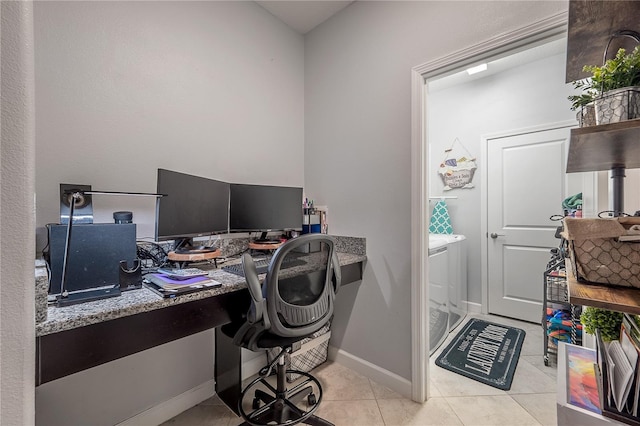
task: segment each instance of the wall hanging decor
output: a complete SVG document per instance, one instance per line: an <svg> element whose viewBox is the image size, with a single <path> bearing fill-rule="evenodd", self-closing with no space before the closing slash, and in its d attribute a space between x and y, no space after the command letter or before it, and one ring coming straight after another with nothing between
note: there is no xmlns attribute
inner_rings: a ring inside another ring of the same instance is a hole
<svg viewBox="0 0 640 426"><path fill-rule="evenodd" d="M439 168L438 172L445 186L442 190L446 191L457 188L462 188L469 189L474 187L472 182L476 168L477 170L476 158L471 155L457 137L450 148L445 150L445 157Z"/></svg>

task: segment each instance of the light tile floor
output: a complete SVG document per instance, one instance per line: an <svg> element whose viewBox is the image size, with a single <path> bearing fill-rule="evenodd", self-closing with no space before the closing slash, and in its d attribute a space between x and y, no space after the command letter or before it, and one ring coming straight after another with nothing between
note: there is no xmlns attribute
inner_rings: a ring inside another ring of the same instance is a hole
<svg viewBox="0 0 640 426"><path fill-rule="evenodd" d="M425 404L418 404L337 363L328 362L314 370L314 374L323 384L324 394L322 402L316 414L340 426L401 425L556 425L556 369L554 361L548 367L544 365L542 327L538 324L527 323L495 316L472 315L496 323L514 326L526 330L526 335L513 383L510 391L502 391L440 368L434 362L440 352L455 335L456 329L430 360L430 398ZM209 425L234 426L240 424L241 420L214 397L188 410L164 423L165 426L182 426Z"/></svg>

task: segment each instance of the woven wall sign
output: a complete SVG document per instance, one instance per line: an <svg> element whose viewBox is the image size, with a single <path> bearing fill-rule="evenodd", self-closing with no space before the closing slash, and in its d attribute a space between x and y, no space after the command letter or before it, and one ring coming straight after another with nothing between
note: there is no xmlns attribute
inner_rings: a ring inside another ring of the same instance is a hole
<svg viewBox="0 0 640 426"><path fill-rule="evenodd" d="M462 188L469 189L474 187L472 181L477 167L476 160L462 144L457 137L451 147L445 151L445 158L440 165L438 172L445 186L442 190L446 191L457 188Z"/></svg>

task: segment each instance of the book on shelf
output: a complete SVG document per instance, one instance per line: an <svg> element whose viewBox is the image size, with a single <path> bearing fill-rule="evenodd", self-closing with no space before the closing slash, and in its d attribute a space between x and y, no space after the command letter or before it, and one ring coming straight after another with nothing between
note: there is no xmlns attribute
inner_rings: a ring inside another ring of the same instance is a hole
<svg viewBox="0 0 640 426"><path fill-rule="evenodd" d="M566 371L567 381L567 402L572 405L600 414L601 412L599 395L600 395L594 366L596 362L596 352L595 350L568 343L561 343L565 347L567 358L567 367Z"/></svg>
<svg viewBox="0 0 640 426"><path fill-rule="evenodd" d="M636 322L633 316L627 313L623 313L623 324L629 335L632 340L636 346L640 347L640 328Z"/></svg>
<svg viewBox="0 0 640 426"><path fill-rule="evenodd" d="M596 373L596 378L599 391L600 407L603 411L607 405L610 405L610 394L606 376L607 372L606 358L604 354L606 350L599 328L595 330L596 348L596 363L593 365Z"/></svg>
<svg viewBox="0 0 640 426"><path fill-rule="evenodd" d="M601 410L604 416L632 424L640 424L640 419L638 415L640 411L640 347L631 336L629 319L623 319L620 331L620 339L604 343L599 330L595 330L596 344L596 363L594 367L599 393Z"/></svg>
<svg viewBox="0 0 640 426"><path fill-rule="evenodd" d="M623 350L630 362L634 370L633 385L627 403L627 412L633 416L638 416L640 401L640 345L632 338L628 326L630 325L623 320L620 333L620 344Z"/></svg>

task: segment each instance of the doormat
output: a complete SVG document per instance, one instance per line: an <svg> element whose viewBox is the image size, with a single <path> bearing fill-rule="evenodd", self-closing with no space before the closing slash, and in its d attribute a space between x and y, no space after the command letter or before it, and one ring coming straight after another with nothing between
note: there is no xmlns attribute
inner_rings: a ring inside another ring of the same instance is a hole
<svg viewBox="0 0 640 426"><path fill-rule="evenodd" d="M511 385L525 336L525 331L517 328L488 322L473 318L467 322L451 343L447 346L436 360L438 366L502 390L509 390Z"/></svg>

